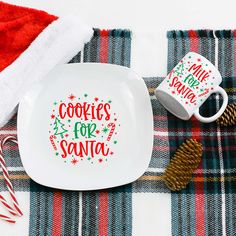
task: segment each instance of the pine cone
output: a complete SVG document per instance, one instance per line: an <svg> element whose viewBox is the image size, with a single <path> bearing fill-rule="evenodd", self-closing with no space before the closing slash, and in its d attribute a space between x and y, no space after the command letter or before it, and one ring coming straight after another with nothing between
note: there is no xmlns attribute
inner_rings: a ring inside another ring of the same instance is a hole
<svg viewBox="0 0 236 236"><path fill-rule="evenodd" d="M236 124L236 101L235 103L229 104L226 108L223 114L217 119L217 123L221 126L230 126Z"/></svg>
<svg viewBox="0 0 236 236"><path fill-rule="evenodd" d="M177 191L185 188L186 186L190 181L192 177L193 173L198 166L201 160L203 148L202 149L202 144L198 142L194 139L190 139L185 142L178 148L166 169L163 175L163 179L167 187L173 191Z"/></svg>

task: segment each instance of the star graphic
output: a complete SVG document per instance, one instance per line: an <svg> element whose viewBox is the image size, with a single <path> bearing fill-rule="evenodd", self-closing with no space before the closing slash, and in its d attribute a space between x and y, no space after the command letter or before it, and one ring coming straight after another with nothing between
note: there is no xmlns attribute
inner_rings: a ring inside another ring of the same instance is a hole
<svg viewBox="0 0 236 236"><path fill-rule="evenodd" d="M59 154L58 152L55 153L57 157Z"/></svg>
<svg viewBox="0 0 236 236"><path fill-rule="evenodd" d="M117 141L115 139L114 144L117 144Z"/></svg>
<svg viewBox="0 0 236 236"><path fill-rule="evenodd" d="M111 151L110 154L111 155L113 155L115 153Z"/></svg>
<svg viewBox="0 0 236 236"><path fill-rule="evenodd" d="M114 121L117 121L117 118L115 118Z"/></svg>
<svg viewBox="0 0 236 236"><path fill-rule="evenodd" d="M71 162L74 166L75 165L78 163L78 160L74 158L74 160L73 158Z"/></svg>
<svg viewBox="0 0 236 236"><path fill-rule="evenodd" d="M100 163L104 160L100 158L99 160L98 158L99 163Z"/></svg>
<svg viewBox="0 0 236 236"><path fill-rule="evenodd" d="M54 119L55 117L55 115L53 113L51 116L51 119Z"/></svg>
<svg viewBox="0 0 236 236"><path fill-rule="evenodd" d="M98 97L96 97L93 99L97 102L99 100Z"/></svg>
<svg viewBox="0 0 236 236"><path fill-rule="evenodd" d="M87 97L88 95L89 94L84 94L84 97Z"/></svg>
<svg viewBox="0 0 236 236"><path fill-rule="evenodd" d="M113 101L109 100L108 103L111 103Z"/></svg>
<svg viewBox="0 0 236 236"><path fill-rule="evenodd" d="M57 102L52 103L55 105L57 105Z"/></svg>
<svg viewBox="0 0 236 236"><path fill-rule="evenodd" d="M74 100L75 99L75 95L72 94L68 97L70 100Z"/></svg>
<svg viewBox="0 0 236 236"><path fill-rule="evenodd" d="M98 130L95 131L97 135L98 134L101 132Z"/></svg>
<svg viewBox="0 0 236 236"><path fill-rule="evenodd" d="M68 137L70 135L66 134L65 133L65 137Z"/></svg>
<svg viewBox="0 0 236 236"><path fill-rule="evenodd" d="M110 130L106 127L105 126L103 130L101 131L105 133L106 133Z"/></svg>

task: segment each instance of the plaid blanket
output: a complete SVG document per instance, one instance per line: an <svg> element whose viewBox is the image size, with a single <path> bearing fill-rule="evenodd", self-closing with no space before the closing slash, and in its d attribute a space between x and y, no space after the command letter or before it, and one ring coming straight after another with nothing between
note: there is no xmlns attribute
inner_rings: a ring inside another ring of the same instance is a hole
<svg viewBox="0 0 236 236"><path fill-rule="evenodd" d="M163 79L158 77L151 78L144 78L149 91L153 109L154 119L154 143L152 157L149 167L145 174L134 183L119 187L100 191L81 192L63 191L42 186L29 179L22 166L17 147L10 143L6 146L5 155L14 187L17 192L30 192L29 228L27 233L19 233L19 235L64 235L69 236L82 235L90 236L99 235L103 236L110 235L134 235L134 222L135 214L134 197L139 194L145 195L148 199L158 193L162 193L166 196L171 194L171 229L172 235L217 235L235 235L236 219L236 142L235 138L236 132L236 127L226 128L221 128L215 123L203 124L193 118L189 121L183 121L178 119L164 109L154 97L154 90ZM188 51L195 51L201 54L217 65L223 77L222 87L226 89L229 96L229 102L235 101L234 93L236 89L236 61L235 52L236 48L235 31L220 31L201 30L197 31L168 31L168 70L170 71ZM83 51L74 57L70 62L93 62L112 63L130 67L131 43L131 32L126 30L103 30L95 29L93 38L85 47ZM161 180L161 176L171 157L179 145L186 139L192 137L202 142L204 148L203 159L187 189L177 193L169 191ZM217 95L212 95L204 104L200 112L206 116L215 113L222 103L221 98ZM0 132L0 138L8 134L16 134L16 115ZM0 177L0 191L6 191L6 187L3 181L3 177ZM158 229L151 235L160 235Z"/></svg>
<svg viewBox="0 0 236 236"><path fill-rule="evenodd" d="M236 142L235 135L236 127L224 128L220 128L216 123L202 124L193 118L190 122L181 121L168 114L168 138L170 145L175 148L186 138L193 137L201 141L204 148L203 160L193 179L187 189L178 193L172 193L172 231L174 235L235 235L236 217L235 219L236 207L235 201L236 185L236 159L235 152ZM183 55L189 51L194 51L198 52L207 58L217 66L222 75L223 79L221 86L226 90L229 96L229 103L235 102L235 98L234 94L236 85L235 80L235 31L178 31L178 32L168 32L169 46L168 67L169 71ZM207 115L214 114L219 107L222 99L217 95L212 95L207 101L201 109L202 114Z"/></svg>

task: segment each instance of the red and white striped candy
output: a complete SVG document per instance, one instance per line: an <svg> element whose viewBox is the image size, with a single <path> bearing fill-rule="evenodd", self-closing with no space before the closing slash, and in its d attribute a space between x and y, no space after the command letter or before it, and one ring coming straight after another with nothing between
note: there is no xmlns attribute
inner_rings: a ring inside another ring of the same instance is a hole
<svg viewBox="0 0 236 236"><path fill-rule="evenodd" d="M7 216L0 214L0 219L1 219L10 223L15 223L16 221Z"/></svg>
<svg viewBox="0 0 236 236"><path fill-rule="evenodd" d="M17 214L15 210L15 209L12 208L7 202L5 198L1 195L0 196L0 201L8 210L12 215L16 216Z"/></svg>
<svg viewBox="0 0 236 236"><path fill-rule="evenodd" d="M110 123L106 126L109 128L111 127L111 129L107 138L107 141L111 141L110 140L114 132L116 126L115 123Z"/></svg>
<svg viewBox="0 0 236 236"><path fill-rule="evenodd" d="M56 143L55 145L54 139L56 139L56 136L54 135L52 135L48 138L50 138L50 141L55 151L56 149L57 151Z"/></svg>
<svg viewBox="0 0 236 236"><path fill-rule="evenodd" d="M2 195L0 195L0 201L13 216L17 215L22 216L23 214L19 207L19 203L18 202L14 191L13 186L10 180L10 178L6 165L6 163L3 157L3 146L4 146L6 142L11 141L17 144L17 141L15 137L13 136L6 136L0 143L0 162L3 172L3 176L7 187L11 197L13 204L14 208L10 206ZM10 223L14 223L16 222L9 217L2 214L0 214L0 219L4 220Z"/></svg>

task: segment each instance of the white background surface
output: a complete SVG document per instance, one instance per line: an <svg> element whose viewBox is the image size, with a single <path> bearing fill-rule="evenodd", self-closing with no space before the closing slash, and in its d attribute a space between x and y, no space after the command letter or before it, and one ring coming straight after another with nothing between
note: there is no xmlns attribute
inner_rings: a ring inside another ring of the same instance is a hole
<svg viewBox="0 0 236 236"><path fill-rule="evenodd" d="M110 28L114 27L129 28L142 31L148 31L159 30L166 31L167 29L184 28L227 28L235 26L236 19L235 8L236 4L234 0L214 1L199 0L197 1L181 0L183 1L169 0L164 1L150 0L143 1L135 0L121 0L117 1L105 0L47 0L34 1L30 0L8 0L7 2L44 9L54 14L73 13L79 14L86 22L96 27L104 27Z"/></svg>
<svg viewBox="0 0 236 236"><path fill-rule="evenodd" d="M8 0L7 2L36 8L48 11L53 14L60 15L67 13L74 13L87 23L93 27L102 28L126 28L131 29L133 33L132 52L132 62L131 67L143 76L164 76L166 72L167 48L166 31L173 29L232 29L236 28L236 0L230 0L219 1L201 0L195 1L184 0L180 1L172 0L159 1L155 0L147 0L143 1L135 0L121 0L117 1L105 0L38 0L34 1L30 0ZM171 235L171 198L170 194L156 194L152 195L140 194L133 195L133 210L134 214L133 221L133 235L160 235L162 236ZM23 222L18 221L17 225L13 227L0 222L1 231L3 236L8 235L28 235L28 232L22 233ZM28 207L29 202L28 193L23 193L27 202L19 199L24 209L25 216L24 220L26 225L28 223L29 211Z"/></svg>
<svg viewBox="0 0 236 236"><path fill-rule="evenodd" d="M179 1L173 0L166 0L162 1L154 0L147 0L143 1L137 0L120 0L118 1L104 0L38 0L34 1L30 0L7 0L7 2L41 9L57 15L69 13L74 13L80 16L82 20L94 27L103 28L127 28L132 30L134 34L133 41L136 45L132 52L134 58L132 68L143 76L164 76L166 73L166 64L167 48L166 31L174 29L231 29L236 28L236 15L235 10L236 4L235 0L214 1L210 0L199 0L195 1L183 0Z"/></svg>

